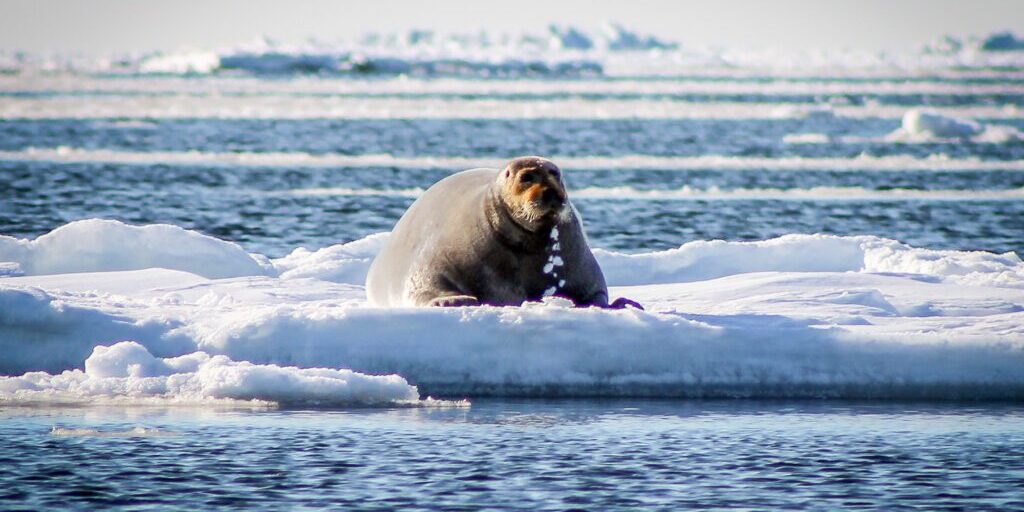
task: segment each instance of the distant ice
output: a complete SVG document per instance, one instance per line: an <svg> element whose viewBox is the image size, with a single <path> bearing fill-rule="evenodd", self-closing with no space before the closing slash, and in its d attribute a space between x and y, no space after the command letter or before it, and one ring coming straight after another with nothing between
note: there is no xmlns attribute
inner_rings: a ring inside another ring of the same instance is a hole
<svg viewBox="0 0 1024 512"><path fill-rule="evenodd" d="M821 133L800 133L798 134L788 134L782 138L785 144L825 144L833 141L829 135Z"/></svg>
<svg viewBox="0 0 1024 512"><path fill-rule="evenodd" d="M932 142L944 140L952 140L969 141L977 143L993 143L1000 144L1024 139L1024 134L1012 126L993 124L982 124L972 119L960 118L932 111L919 109L910 109L904 114L900 128L886 136L885 141L890 142Z"/></svg>
<svg viewBox="0 0 1024 512"><path fill-rule="evenodd" d="M199 165L255 168L272 167L352 168L357 167L382 167L428 169L463 169L477 167L499 167L505 163L501 158L490 157L399 156L387 154L350 155L333 153L317 154L302 152L203 152L129 151L64 147L52 148L31 148L15 151L0 151L0 161L18 162L23 161L114 163L122 165ZM891 171L947 170L970 171L1024 171L1024 160L993 160L974 158L953 158L941 153L920 157L909 155L875 156L863 153L853 157L752 157L719 155L685 156L622 155L618 156L550 156L561 165L574 170L630 169L635 170L681 170L704 169L736 170L751 169L778 170L823 170L853 172L884 170ZM399 189L393 193L414 197L419 192L414 189Z"/></svg>
<svg viewBox="0 0 1024 512"><path fill-rule="evenodd" d="M871 236L792 235L758 242L691 242L669 251L631 254L594 250L615 295L640 300L648 311L577 309L557 298L519 308L368 308L362 285L368 263L387 237L383 235L314 251L304 249L252 269L249 276L213 279L175 269L114 270L95 260L96 272L0 277L0 372L11 375L0 382L0 397L7 401L261 400L288 403L342 404L411 401L421 393L454 397L492 395L577 396L694 396L1024 399L1024 262L1015 254L927 250ZM87 221L69 227L130 246L159 232L166 249L195 239L188 231L115 228ZM63 258L76 259L76 246L67 246ZM26 257L25 267L41 269ZM208 254L210 266L220 254Z"/></svg>
<svg viewBox="0 0 1024 512"><path fill-rule="evenodd" d="M910 136L923 135L944 138L968 138L979 134L983 131L981 125L971 120L964 120L942 115L937 113L915 109L911 109L904 116L902 120L902 127Z"/></svg>
<svg viewBox="0 0 1024 512"><path fill-rule="evenodd" d="M684 45L635 32L614 22L595 29L555 23L548 26L529 27L517 33L476 32L448 33L419 29L390 33L367 33L353 40L284 42L264 38L248 43L212 49L186 49L174 52L134 52L129 47L119 54L90 57L76 54L32 55L15 51L0 52L0 70L10 73L60 72L118 74L218 74L372 76L550 77L740 75L769 70L773 75L810 76L840 71L846 74L885 76L932 76L937 71L962 75L1020 68L1024 60L1021 39L1009 32L967 37L947 36L921 49L885 51L857 50L785 49L767 45L755 48Z"/></svg>
<svg viewBox="0 0 1024 512"><path fill-rule="evenodd" d="M985 38L981 44L980 48L985 51L1024 51L1024 39L1020 39L1013 33L1008 31L991 34Z"/></svg>

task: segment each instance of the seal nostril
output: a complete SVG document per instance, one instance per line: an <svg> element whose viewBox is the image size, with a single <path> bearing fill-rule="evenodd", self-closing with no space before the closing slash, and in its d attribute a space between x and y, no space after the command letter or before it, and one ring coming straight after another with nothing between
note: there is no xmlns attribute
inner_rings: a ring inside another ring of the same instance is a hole
<svg viewBox="0 0 1024 512"><path fill-rule="evenodd" d="M542 199L547 203L561 203L563 200L560 194L556 190L549 188L543 192Z"/></svg>

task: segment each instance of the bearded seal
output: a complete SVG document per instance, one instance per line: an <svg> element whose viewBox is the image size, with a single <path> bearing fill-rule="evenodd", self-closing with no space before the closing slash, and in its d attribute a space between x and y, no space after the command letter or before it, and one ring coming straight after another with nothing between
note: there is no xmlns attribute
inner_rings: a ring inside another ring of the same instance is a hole
<svg viewBox="0 0 1024 512"><path fill-rule="evenodd" d="M537 301L548 295L568 298L577 305L620 308L630 305L642 309L638 303L621 298L609 305L605 278L587 243L580 217L568 199L560 169L548 159L532 156L513 159L502 170L483 168L466 170L452 175L434 184L416 200L399 220L385 246L372 263L367 276L366 287L369 303L378 306L431 306L520 305L525 301Z"/></svg>

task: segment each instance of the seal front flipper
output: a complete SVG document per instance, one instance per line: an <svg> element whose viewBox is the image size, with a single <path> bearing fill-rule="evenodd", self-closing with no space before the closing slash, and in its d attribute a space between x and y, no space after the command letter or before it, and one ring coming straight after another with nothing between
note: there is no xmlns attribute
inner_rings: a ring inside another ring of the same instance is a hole
<svg viewBox="0 0 1024 512"><path fill-rule="evenodd" d="M615 299L608 307L610 309L624 309L628 307L632 307L641 310L646 310L643 306L637 302L623 297Z"/></svg>
<svg viewBox="0 0 1024 512"><path fill-rule="evenodd" d="M455 307L478 306L480 305L479 300L475 297L467 295L448 295L434 298L427 302L427 305L433 307Z"/></svg>

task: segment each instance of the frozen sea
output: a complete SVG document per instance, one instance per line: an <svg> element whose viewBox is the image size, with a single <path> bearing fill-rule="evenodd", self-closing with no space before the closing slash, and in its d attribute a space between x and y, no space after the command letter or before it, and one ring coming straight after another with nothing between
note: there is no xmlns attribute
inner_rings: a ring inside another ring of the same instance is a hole
<svg viewBox="0 0 1024 512"><path fill-rule="evenodd" d="M1024 42L993 36L898 53L787 54L687 48L611 26L600 36L557 26L540 35L371 35L355 43L287 45L266 41L217 50L88 58L0 53L0 375L0 509L452 509L741 509L1024 510L1024 119ZM367 306L363 286L367 267L401 214L431 184L463 168L494 167L525 153L547 156L560 165L613 294L640 300L647 311L579 310L557 299L518 308L382 309Z"/></svg>

